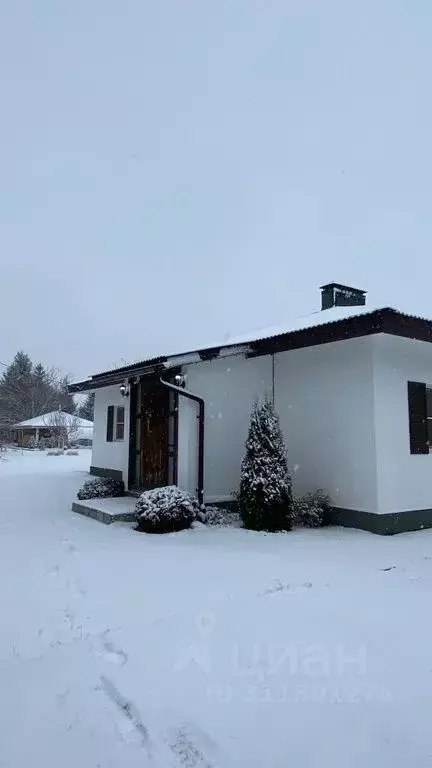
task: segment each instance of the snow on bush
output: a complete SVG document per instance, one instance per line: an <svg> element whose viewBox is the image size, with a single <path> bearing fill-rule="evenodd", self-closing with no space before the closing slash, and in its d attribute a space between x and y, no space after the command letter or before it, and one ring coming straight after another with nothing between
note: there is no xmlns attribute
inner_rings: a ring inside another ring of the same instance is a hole
<svg viewBox="0 0 432 768"><path fill-rule="evenodd" d="M241 517L246 528L273 531L293 529L293 511L292 484L287 464L286 451L278 417L270 400L266 397L262 402L256 401L252 411L248 436L246 443L246 453L241 466L241 477L240 488L237 497Z"/></svg>
<svg viewBox="0 0 432 768"><path fill-rule="evenodd" d="M181 490L176 486L167 486L143 492L137 502L135 510L137 515L138 530L149 533L165 533L183 530L190 527L193 521L198 518L199 506L196 498Z"/></svg>
<svg viewBox="0 0 432 768"><path fill-rule="evenodd" d="M97 498L118 497L124 495L124 486L123 481L116 480L108 478L95 478L84 482L83 486L78 490L77 497L79 500L83 500Z"/></svg>
<svg viewBox="0 0 432 768"><path fill-rule="evenodd" d="M74 449L71 449L66 451L66 455L71 456L77 456L79 455L79 451Z"/></svg>
<svg viewBox="0 0 432 768"><path fill-rule="evenodd" d="M203 509L198 511L197 516L198 521L205 525L214 526L222 526L227 527L234 526L238 526L240 522L240 515L236 512L231 512L229 509L211 506L207 506Z"/></svg>
<svg viewBox="0 0 432 768"><path fill-rule="evenodd" d="M311 528L316 527L321 527L329 524L329 514L331 507L330 497L322 490L318 489L317 491L307 493L300 497L294 498L294 511L296 524Z"/></svg>
<svg viewBox="0 0 432 768"><path fill-rule="evenodd" d="M48 456L59 456L64 455L64 451L60 449L57 449L53 450L48 450L46 454Z"/></svg>

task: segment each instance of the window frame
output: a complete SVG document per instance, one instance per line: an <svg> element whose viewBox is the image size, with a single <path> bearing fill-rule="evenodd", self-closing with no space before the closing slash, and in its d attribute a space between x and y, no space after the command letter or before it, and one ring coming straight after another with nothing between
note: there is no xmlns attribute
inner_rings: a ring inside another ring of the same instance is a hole
<svg viewBox="0 0 432 768"><path fill-rule="evenodd" d="M432 453L432 385L425 384L426 404L426 412L427 432L429 451L429 453ZM430 413L428 412L430 407Z"/></svg>
<svg viewBox="0 0 432 768"><path fill-rule="evenodd" d="M114 409L113 432L113 442L123 442L125 439L125 406L121 406L117 405ZM118 437L117 434L118 425L122 425L122 437ZM118 416L119 410L123 411L123 417L119 421Z"/></svg>
<svg viewBox="0 0 432 768"><path fill-rule="evenodd" d="M425 382L411 381L407 381L408 401L408 417L409 429L410 451L411 455L430 455L430 445L428 435L427 401L426 386Z"/></svg>

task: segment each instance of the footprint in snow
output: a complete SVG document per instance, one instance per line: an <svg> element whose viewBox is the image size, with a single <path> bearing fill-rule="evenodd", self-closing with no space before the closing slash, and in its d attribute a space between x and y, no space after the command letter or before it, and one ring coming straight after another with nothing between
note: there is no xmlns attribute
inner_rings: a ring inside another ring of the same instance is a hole
<svg viewBox="0 0 432 768"><path fill-rule="evenodd" d="M259 596L263 596L276 593L278 592L295 591L299 589L303 589L303 590L312 588L313 584L309 580L301 584L291 584L285 583L278 579L275 579L272 584L265 588L263 592L258 593Z"/></svg>
<svg viewBox="0 0 432 768"><path fill-rule="evenodd" d="M133 701L124 697L109 678L101 676L100 680L101 684L100 688L118 709L125 719L125 722L120 727L122 732L129 741L131 733L138 738L140 744L146 751L149 758L152 758L152 745L148 729L143 722L138 709Z"/></svg>
<svg viewBox="0 0 432 768"><path fill-rule="evenodd" d="M68 552L72 554L77 554L78 551L74 544L69 540L67 539L63 539L62 538L61 543L64 549Z"/></svg>
<svg viewBox="0 0 432 768"><path fill-rule="evenodd" d="M65 706L68 697L70 692L70 687L68 687L62 692L57 694L56 698L59 705L61 706Z"/></svg>
<svg viewBox="0 0 432 768"><path fill-rule="evenodd" d="M128 660L128 654L121 648L116 648L113 642L107 639L107 635L109 635L110 630L105 631L99 637L98 647L92 649L94 653L101 658L113 664L124 666Z"/></svg>
<svg viewBox="0 0 432 768"><path fill-rule="evenodd" d="M128 655L121 649L115 649L112 643L106 642L103 647L105 650L98 652L98 655L105 660L118 665L123 666L127 663L128 659Z"/></svg>
<svg viewBox="0 0 432 768"><path fill-rule="evenodd" d="M205 734L201 733L197 728L195 734L193 726L185 725L168 732L165 737L167 744L178 760L180 765L186 768L216 768L216 764L206 756L203 750L198 743L204 735L208 746L211 742L210 738Z"/></svg>
<svg viewBox="0 0 432 768"><path fill-rule="evenodd" d="M73 599L80 599L85 597L86 596L86 592L78 586L76 582L72 580L73 581L67 580L66 584L67 588L70 592Z"/></svg>

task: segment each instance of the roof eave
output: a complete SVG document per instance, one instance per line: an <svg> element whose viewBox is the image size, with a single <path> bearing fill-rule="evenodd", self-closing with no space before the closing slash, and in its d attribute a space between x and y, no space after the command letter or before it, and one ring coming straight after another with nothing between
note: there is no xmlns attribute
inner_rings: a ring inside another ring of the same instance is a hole
<svg viewBox="0 0 432 768"><path fill-rule="evenodd" d="M139 363L109 372L98 374L90 379L70 385L68 391L73 394L89 391L122 383L130 377L148 375L167 368L199 362L211 359L243 354L249 357L260 356L338 341L381 333L432 343L432 321L399 312L392 308L386 307L377 310L297 330L250 342L243 345L228 345L222 348L211 348L169 357L153 359L152 364Z"/></svg>
<svg viewBox="0 0 432 768"><path fill-rule="evenodd" d="M317 346L322 344L375 334L384 331L384 320L386 309L383 309L330 322L282 334L264 339L258 340L251 345L253 349L248 356L254 357L313 346Z"/></svg>
<svg viewBox="0 0 432 768"><path fill-rule="evenodd" d="M97 389L122 383L129 378L148 375L164 370L181 366L202 362L206 360L249 353L250 349L250 344L234 345L223 347L214 347L172 356L156 358L113 370L96 374L89 379L69 385L68 390L69 394L76 394L93 391Z"/></svg>

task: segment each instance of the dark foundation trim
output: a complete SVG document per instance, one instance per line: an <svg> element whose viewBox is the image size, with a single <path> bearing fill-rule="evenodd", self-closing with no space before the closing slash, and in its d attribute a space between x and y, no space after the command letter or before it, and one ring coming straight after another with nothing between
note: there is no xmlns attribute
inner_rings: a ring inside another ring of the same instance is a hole
<svg viewBox="0 0 432 768"><path fill-rule="evenodd" d="M412 510L396 513L389 513L381 514L338 508L333 508L330 515L330 521L332 525L337 525L356 528L383 535L390 535L423 529L432 527L432 509Z"/></svg>
<svg viewBox="0 0 432 768"><path fill-rule="evenodd" d="M396 513L379 514L333 507L328 518L330 525L356 528L381 535L389 535L432 528L432 509L414 510ZM236 500L221 502L208 502L208 506L221 507L233 512L238 512L238 506Z"/></svg>
<svg viewBox="0 0 432 768"><path fill-rule="evenodd" d="M123 475L122 471L113 469L98 467L94 466L90 466L90 474L95 475L100 477L104 477L116 480L123 480Z"/></svg>

